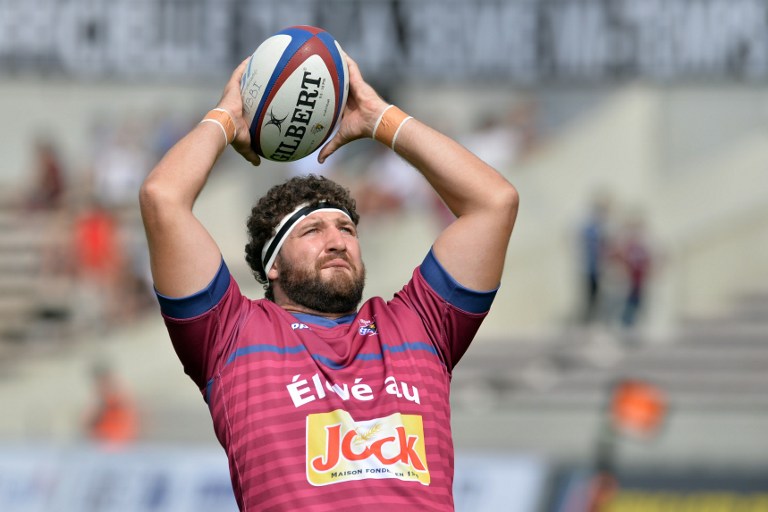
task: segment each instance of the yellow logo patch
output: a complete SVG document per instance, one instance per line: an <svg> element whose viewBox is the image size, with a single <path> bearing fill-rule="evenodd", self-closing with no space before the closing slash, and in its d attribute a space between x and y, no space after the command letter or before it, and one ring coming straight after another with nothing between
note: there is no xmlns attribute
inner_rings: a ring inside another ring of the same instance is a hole
<svg viewBox="0 0 768 512"><path fill-rule="evenodd" d="M429 485L430 475L427 467L422 418L418 415L405 415L396 413L386 417L363 421L355 421L350 414L343 410L337 410L326 413L307 415L307 477L310 484L318 486L334 484L352 480L392 478Z"/></svg>

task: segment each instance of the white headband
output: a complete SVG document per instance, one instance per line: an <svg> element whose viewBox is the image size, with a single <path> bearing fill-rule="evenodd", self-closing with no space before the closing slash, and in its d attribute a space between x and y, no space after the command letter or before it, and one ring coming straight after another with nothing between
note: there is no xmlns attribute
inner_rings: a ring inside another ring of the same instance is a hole
<svg viewBox="0 0 768 512"><path fill-rule="evenodd" d="M303 203L298 206L291 212L284 216L275 228L275 235L265 243L262 250L261 259L265 274L265 276L269 273L283 244L288 236L301 220L314 213L321 212L335 211L342 213L352 220L350 214L345 208L323 201L314 206L309 206L308 203Z"/></svg>

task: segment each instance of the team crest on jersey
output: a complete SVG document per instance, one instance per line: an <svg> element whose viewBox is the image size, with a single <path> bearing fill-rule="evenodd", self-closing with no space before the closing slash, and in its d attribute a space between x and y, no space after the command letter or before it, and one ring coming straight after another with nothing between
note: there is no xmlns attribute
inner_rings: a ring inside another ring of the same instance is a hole
<svg viewBox="0 0 768 512"><path fill-rule="evenodd" d="M320 486L365 479L396 479L430 485L430 474L427 467L422 416L396 413L385 417L356 422L347 411L338 409L327 413L307 415L306 432L306 462L307 478L310 484Z"/></svg>
<svg viewBox="0 0 768 512"><path fill-rule="evenodd" d="M378 333L376 325L373 320L368 320L360 319L359 321L360 325L359 330L359 334L363 336L370 336L377 335Z"/></svg>

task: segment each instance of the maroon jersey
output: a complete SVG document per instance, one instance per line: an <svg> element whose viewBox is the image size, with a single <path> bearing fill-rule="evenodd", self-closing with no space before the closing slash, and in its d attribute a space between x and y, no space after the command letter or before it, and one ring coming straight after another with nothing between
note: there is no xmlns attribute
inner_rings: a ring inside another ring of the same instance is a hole
<svg viewBox="0 0 768 512"><path fill-rule="evenodd" d="M163 314L175 349L188 375L197 383L208 403L217 437L227 452L234 491L240 510L367 511L452 511L453 452L450 420L449 389L452 369L463 355L491 305L495 292L475 292L461 287L442 269L431 252L406 286L388 302L376 297L365 302L356 314L334 321L310 315L293 315L268 300L251 300L243 296L224 264L208 289L185 299L160 298Z"/></svg>

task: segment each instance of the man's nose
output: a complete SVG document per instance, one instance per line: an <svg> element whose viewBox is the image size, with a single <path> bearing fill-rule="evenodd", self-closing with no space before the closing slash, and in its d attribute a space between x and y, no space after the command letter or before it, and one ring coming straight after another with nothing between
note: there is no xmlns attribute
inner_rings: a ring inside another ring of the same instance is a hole
<svg viewBox="0 0 768 512"><path fill-rule="evenodd" d="M332 251L344 251L346 248L346 242L343 235L342 231L335 227L327 230L326 246L327 250Z"/></svg>

